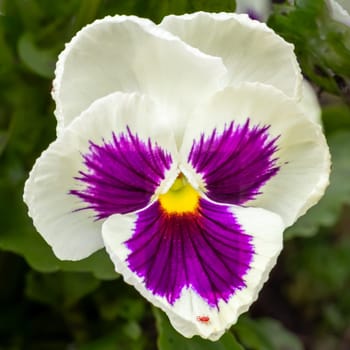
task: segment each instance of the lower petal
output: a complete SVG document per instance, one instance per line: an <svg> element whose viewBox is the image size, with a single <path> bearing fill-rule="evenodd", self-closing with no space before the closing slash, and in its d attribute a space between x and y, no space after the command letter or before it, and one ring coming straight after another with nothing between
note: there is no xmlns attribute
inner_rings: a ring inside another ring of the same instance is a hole
<svg viewBox="0 0 350 350"><path fill-rule="evenodd" d="M138 213L126 215L115 215L106 220L102 227L104 243L119 273L146 298L167 313L173 326L186 337L197 335L214 340L219 338L253 302L266 279L282 247L282 238L283 224L279 216L263 209L221 205L201 199L197 211L180 215L166 213L159 202L154 203L146 209Z"/></svg>

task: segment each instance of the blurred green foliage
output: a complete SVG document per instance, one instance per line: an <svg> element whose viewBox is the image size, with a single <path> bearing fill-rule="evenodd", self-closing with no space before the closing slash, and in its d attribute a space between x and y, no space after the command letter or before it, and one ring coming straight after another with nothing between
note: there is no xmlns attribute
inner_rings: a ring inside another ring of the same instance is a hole
<svg viewBox="0 0 350 350"><path fill-rule="evenodd" d="M282 1L282 4L275 6L275 11L267 23L277 32L288 41L295 45L295 50L304 74L311 80L321 88L329 92L342 96L347 103L350 103L350 27L336 21L332 20L330 11L326 1L318 0L296 0L292 2Z"/></svg>
<svg viewBox="0 0 350 350"><path fill-rule="evenodd" d="M232 333L228 332L217 341L215 342L208 341L196 336L190 339L186 339L177 332L174 329L170 324L165 314L158 309L155 308L153 309L156 320L157 328L159 336L158 339L158 348L164 350L179 350L177 349L186 350L243 350L242 346L238 344L234 337Z"/></svg>
<svg viewBox="0 0 350 350"><path fill-rule="evenodd" d="M236 4L231 0L147 0L71 0L61 1L39 0L0 0L0 115L0 249L0 350L34 349L39 350L71 349L88 350L140 349L231 350L297 350L302 349L321 350L350 349L350 299L347 294L350 287L350 108L350 28L331 19L325 1L310 0L280 1L274 7L268 24L287 40L293 43L304 74L313 83L323 105L323 122L333 158L333 170L329 187L324 198L291 228L287 230L285 249L273 274L250 313L241 317L237 325L217 342L212 343L195 337L189 341L175 332L162 312L154 309L117 275L103 250L82 261L73 263L59 261L34 229L22 201L23 184L35 160L55 137L54 106L50 96L51 85L57 56L64 46L81 27L97 18L115 14L132 14L150 18L158 23L168 13L179 14L199 10L233 12Z"/></svg>

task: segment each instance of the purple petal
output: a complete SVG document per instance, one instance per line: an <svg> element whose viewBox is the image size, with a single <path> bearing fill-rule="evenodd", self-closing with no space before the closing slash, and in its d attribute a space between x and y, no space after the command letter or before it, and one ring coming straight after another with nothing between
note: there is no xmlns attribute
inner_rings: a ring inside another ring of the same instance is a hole
<svg viewBox="0 0 350 350"><path fill-rule="evenodd" d="M138 213L132 237L125 243L131 252L128 256L127 262L131 270L143 279L147 289L156 295L165 297L171 305L179 298L183 289L191 287L212 307L217 307L220 300L226 301L237 291L245 287L244 277L250 268L250 264L253 258L254 250L251 243L252 239L238 223L228 206L219 205L201 198L198 210L193 213L187 213L180 215L169 215L162 209L160 203L156 202L143 211Z"/></svg>
<svg viewBox="0 0 350 350"><path fill-rule="evenodd" d="M274 155L277 149L276 142L278 138L270 138L268 131L270 126L250 126L249 118L244 125L235 125L233 121L220 135L215 128L209 138L202 135L199 141L194 141L187 161L192 165L197 172L202 175L205 184L207 196L213 200L219 202L234 204L242 204L247 201L253 199L260 194L259 190L270 178L277 174L279 167L276 165L277 159Z"/></svg>
<svg viewBox="0 0 350 350"><path fill-rule="evenodd" d="M127 128L127 133L122 133L117 136L113 133L113 139L109 142L103 141L101 146L90 141L89 153L83 154L83 161L88 170L85 172L81 171L80 176L76 177L77 181L86 185L83 190L73 189L69 193L76 196L85 202L86 206L80 209L93 209L96 213L96 219L103 219L108 217L113 214L122 214L141 209L147 206L155 191L165 177L166 170L169 170L172 162L171 156L159 147L152 144L149 139L147 143L142 141Z"/></svg>

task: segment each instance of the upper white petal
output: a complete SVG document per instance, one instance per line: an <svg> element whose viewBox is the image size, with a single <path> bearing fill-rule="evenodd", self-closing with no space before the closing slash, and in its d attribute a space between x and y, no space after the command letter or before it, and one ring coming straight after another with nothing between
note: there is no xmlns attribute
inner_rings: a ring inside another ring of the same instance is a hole
<svg viewBox="0 0 350 350"><path fill-rule="evenodd" d="M229 72L230 84L236 84L242 82L258 82L271 85L283 91L287 96L299 98L301 86L301 74L292 45L286 42L263 23L252 20L246 15L223 13L209 13L199 12L193 14L178 16L171 15L164 18L160 26L176 35L189 44L210 55L221 57Z"/></svg>
<svg viewBox="0 0 350 350"><path fill-rule="evenodd" d="M176 156L176 148L173 134L161 132L152 123L153 118L158 117L154 102L147 97L134 94L114 93L98 100L94 103L69 125L41 156L36 162L25 185L24 194L24 200L28 206L30 215L37 230L49 244L59 259L78 260L86 257L103 246L101 235L101 227L103 220L95 221L95 213L91 210L77 210L85 206L77 197L69 194L70 190L75 189L79 186L78 182L74 177L78 176L80 171L86 171L82 156L88 152L90 141L99 144L112 139L113 133L125 132L128 127L142 139L146 141L150 138L161 147ZM174 163L175 168L169 169L170 179L172 182L177 174L176 163ZM164 182L161 187L168 187L172 185Z"/></svg>
<svg viewBox="0 0 350 350"><path fill-rule="evenodd" d="M328 147L320 126L306 118L303 114L295 100L289 98L274 88L264 85L247 83L237 87L229 87L213 96L211 100L199 107L194 116L189 120L181 151L183 167L191 182L201 181L191 168L185 164L194 140L199 140L202 133L207 136L211 134L216 127L219 134L232 120L237 124L244 124L249 117L252 125L270 125L269 133L272 138L280 136L277 142L278 150L275 154L278 158L279 172L264 185L261 190L262 194L252 201L245 204L267 209L280 215L288 227L292 224L321 198L328 184L330 168L330 157ZM199 186L194 183L194 188Z"/></svg>
<svg viewBox="0 0 350 350"><path fill-rule="evenodd" d="M53 89L53 96L57 105L55 113L58 120L58 132L62 131L66 126L95 100L112 92L118 91L129 92L137 92L147 94L154 98L162 108L161 119L156 122L173 129L180 135L182 133L188 112L201 100L222 86L226 74L226 70L220 58L209 56L186 44L173 35L158 27L151 21L133 16L115 16L98 20L82 29L71 41L60 55L57 65Z"/></svg>

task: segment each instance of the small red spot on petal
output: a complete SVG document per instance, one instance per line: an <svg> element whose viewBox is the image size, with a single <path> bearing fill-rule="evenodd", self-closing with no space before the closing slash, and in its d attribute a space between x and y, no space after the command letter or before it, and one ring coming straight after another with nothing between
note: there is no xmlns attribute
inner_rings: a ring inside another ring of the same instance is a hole
<svg viewBox="0 0 350 350"><path fill-rule="evenodd" d="M210 320L211 319L207 316L197 316L197 321L204 323L208 323Z"/></svg>

